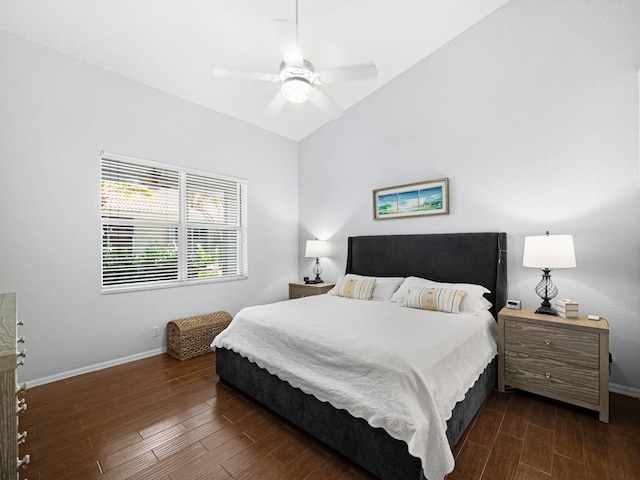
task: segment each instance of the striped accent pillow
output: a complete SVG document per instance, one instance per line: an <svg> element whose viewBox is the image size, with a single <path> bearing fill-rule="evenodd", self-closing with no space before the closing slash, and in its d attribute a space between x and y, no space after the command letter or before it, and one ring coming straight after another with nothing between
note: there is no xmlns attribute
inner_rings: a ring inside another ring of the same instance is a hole
<svg viewBox="0 0 640 480"><path fill-rule="evenodd" d="M332 295L355 299L370 300L372 296L375 283L375 278L365 278L359 279L340 277L335 286L330 292Z"/></svg>
<svg viewBox="0 0 640 480"><path fill-rule="evenodd" d="M437 311L449 313L460 313L459 306L467 292L463 290L440 288L411 288L403 305L406 307Z"/></svg>

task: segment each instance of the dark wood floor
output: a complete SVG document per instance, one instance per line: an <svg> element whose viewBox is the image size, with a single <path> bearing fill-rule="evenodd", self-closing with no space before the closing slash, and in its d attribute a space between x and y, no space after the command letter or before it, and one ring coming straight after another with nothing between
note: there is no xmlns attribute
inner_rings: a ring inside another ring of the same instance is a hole
<svg viewBox="0 0 640 480"><path fill-rule="evenodd" d="M209 354L182 362L161 355L34 388L27 392L28 410L20 416L20 428L28 430L28 439L19 454L30 454L33 462L20 476L31 480L102 479L205 480L253 479L268 480L374 480L373 476L290 425L279 417L219 382L214 369L215 355ZM640 400L611 394L611 423L607 425L597 421L597 414L521 393L504 394L494 391L455 450L456 467L446 480L549 479L553 480L572 479L640 479Z"/></svg>

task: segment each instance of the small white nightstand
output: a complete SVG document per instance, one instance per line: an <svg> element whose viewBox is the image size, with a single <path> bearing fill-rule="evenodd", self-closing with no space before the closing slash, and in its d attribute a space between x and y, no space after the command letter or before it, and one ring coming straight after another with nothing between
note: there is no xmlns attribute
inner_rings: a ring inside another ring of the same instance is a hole
<svg viewBox="0 0 640 480"><path fill-rule="evenodd" d="M532 309L515 310L503 308L498 315L498 350L499 356L498 389L504 393L506 385L597 411L602 422L609 422L609 325L605 319L593 321L581 316L575 320L555 316L535 314Z"/></svg>
<svg viewBox="0 0 640 480"><path fill-rule="evenodd" d="M336 283L307 284L304 282L290 282L289 285L289 299L294 299L309 296L322 294L326 293L334 287Z"/></svg>

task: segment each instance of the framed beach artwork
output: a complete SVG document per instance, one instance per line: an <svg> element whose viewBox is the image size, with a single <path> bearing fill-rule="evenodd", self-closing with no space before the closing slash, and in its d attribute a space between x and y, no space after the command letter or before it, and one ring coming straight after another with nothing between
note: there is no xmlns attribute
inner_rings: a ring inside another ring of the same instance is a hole
<svg viewBox="0 0 640 480"><path fill-rule="evenodd" d="M448 187L448 178L439 179L373 190L373 199L374 219L376 220L430 215L449 214Z"/></svg>

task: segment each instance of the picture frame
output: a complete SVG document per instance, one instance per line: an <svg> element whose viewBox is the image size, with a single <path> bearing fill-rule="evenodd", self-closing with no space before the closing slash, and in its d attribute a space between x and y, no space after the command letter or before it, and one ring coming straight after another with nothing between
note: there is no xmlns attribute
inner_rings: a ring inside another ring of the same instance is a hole
<svg viewBox="0 0 640 480"><path fill-rule="evenodd" d="M449 213L448 178L438 179L373 190L373 208L374 220L378 220L447 214Z"/></svg>

